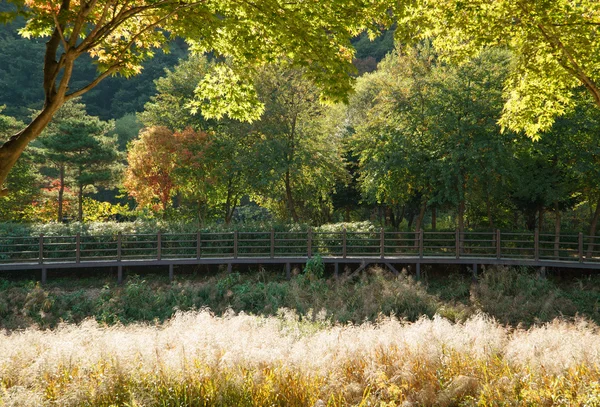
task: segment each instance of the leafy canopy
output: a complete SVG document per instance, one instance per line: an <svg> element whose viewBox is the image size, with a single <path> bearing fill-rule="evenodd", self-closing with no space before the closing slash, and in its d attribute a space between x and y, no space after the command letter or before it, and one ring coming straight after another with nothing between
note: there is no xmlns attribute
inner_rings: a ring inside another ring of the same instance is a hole
<svg viewBox="0 0 600 407"><path fill-rule="evenodd" d="M305 67L306 76L320 84L323 98L329 100L342 100L351 86L351 79L353 50L349 40L351 36L371 27L372 22L381 19L389 5L380 1L364 1L290 2L279 0L244 1L218 0L195 1L153 0L11 0L15 10L2 13L2 18L6 20L18 14L25 16L27 23L20 33L26 37L59 37L63 53L56 62L60 65L85 53L92 57L100 72L99 81L109 75L133 76L141 71L143 61L153 56L156 49L166 47L169 39L175 36L186 38L194 52L201 53L212 52L220 61L198 86L196 108L203 108L206 117L220 117L224 114L247 120L257 118L262 109L250 81L251 73L247 68L277 61ZM72 92L73 97L90 89L89 85Z"/></svg>
<svg viewBox="0 0 600 407"><path fill-rule="evenodd" d="M600 109L600 3L596 0L525 0L503 1L475 0L417 0L408 6L396 32L401 39L432 38L434 46L444 57L462 61L488 47L503 46L512 50L514 58L509 77L504 84L505 105L500 123L505 127L519 131L525 131L530 137L537 138L540 133L550 129L556 117L567 113L573 106L573 89L583 85L594 98L596 104Z"/></svg>

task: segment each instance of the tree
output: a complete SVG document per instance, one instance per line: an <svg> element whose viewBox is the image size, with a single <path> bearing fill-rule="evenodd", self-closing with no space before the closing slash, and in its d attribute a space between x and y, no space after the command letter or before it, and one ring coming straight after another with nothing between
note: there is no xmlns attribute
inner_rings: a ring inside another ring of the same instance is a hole
<svg viewBox="0 0 600 407"><path fill-rule="evenodd" d="M254 145L253 176L251 181L256 199L279 214L281 218L288 219L298 222L301 218L312 219L327 217L330 213L331 201L331 193L338 180L345 180L346 176L341 150L341 131L337 127L342 117L335 117L336 109L325 107L318 102L318 90L313 83L303 78L302 72L298 70L289 70L271 66L262 71L257 84L259 95L265 106L265 112L261 120L253 125L252 130L260 135L260 140Z"/></svg>
<svg viewBox="0 0 600 407"><path fill-rule="evenodd" d="M0 147L0 184L4 184L10 171L27 145L41 134L59 108L67 101L82 95L111 75L131 76L140 72L143 61L153 57L155 49L166 45L171 35L185 37L197 53L212 52L217 56L227 57L230 63L219 63L199 86L196 105L207 115L218 117L224 114L243 119L257 118L262 110L250 81L251 73L247 68L278 60L304 66L306 76L320 84L324 97L342 99L351 86L352 48L349 39L377 20L386 19L388 4L357 1L305 2L286 2L275 0L256 2L221 0L198 1L148 0L94 0L80 1L10 0L15 10L0 14L1 20L8 21L20 13L28 19L23 33L27 37L47 37L43 71L44 106L34 120ZM85 55L91 56L100 71L94 79L76 89L71 82L76 63ZM8 190L1 186L0 193L6 195Z"/></svg>
<svg viewBox="0 0 600 407"><path fill-rule="evenodd" d="M59 181L58 208L57 218L59 222L63 222L63 192L69 178L76 187L78 206L77 219L82 222L83 216L83 195L86 187L91 186L109 185L117 173L116 162L118 158L116 137L110 137L106 135L113 127L112 123L104 122L95 117L87 115L84 105L76 99L64 104L55 115L52 121L45 130L39 141L41 155L45 163L51 163L58 172Z"/></svg>
<svg viewBox="0 0 600 407"><path fill-rule="evenodd" d="M515 57L505 84L505 104L501 122L503 126L518 131L524 130L530 137L538 137L540 133L550 129L556 117L565 113L574 104L573 91L578 86L584 86L600 109L600 41L597 32L600 21L600 3L595 0L520 0L510 1L462 0L437 1L419 0L408 5L396 32L401 40L412 41L416 38L431 38L437 50L444 56L463 61L489 47L498 46L508 47Z"/></svg>
<svg viewBox="0 0 600 407"><path fill-rule="evenodd" d="M37 168L33 165L30 153L25 151L24 158L17 163L16 170L11 173L7 180L7 185L15 192L9 196L0 197L0 220L6 221L27 220L24 209L31 204L40 194L39 185L41 181ZM11 117L2 114L4 107L0 105L0 138L11 134L18 129L24 124Z"/></svg>
<svg viewBox="0 0 600 407"><path fill-rule="evenodd" d="M173 172L176 165L175 151L177 150L177 143L172 131L164 127L151 127L142 130L138 139L130 143L127 156L128 167L126 169L123 185L131 196L135 198L139 205L151 207L155 210L161 210L165 212L170 204L175 190L175 184Z"/></svg>
<svg viewBox="0 0 600 407"><path fill-rule="evenodd" d="M366 198L394 207L403 207L401 214L409 213L409 228L412 223L411 218L416 215L415 230L421 229L427 207L432 210L432 228L435 228L436 210L447 205L456 208L458 229L464 230L469 199L485 203L489 225L493 228L493 197L501 195L501 179L506 170L510 153L509 145L512 135L501 132L496 120L500 116L502 84L509 58L505 52L489 51L461 66L455 66L439 63L435 50L426 42L415 48L399 48L382 62L376 72L359 79L356 95L349 108L355 133L352 137L353 147L359 156L359 167L361 187Z"/></svg>

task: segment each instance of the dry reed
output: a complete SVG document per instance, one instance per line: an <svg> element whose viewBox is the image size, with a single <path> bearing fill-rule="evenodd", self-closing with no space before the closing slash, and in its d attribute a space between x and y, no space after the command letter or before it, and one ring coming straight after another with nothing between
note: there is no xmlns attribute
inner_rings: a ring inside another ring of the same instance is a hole
<svg viewBox="0 0 600 407"><path fill-rule="evenodd" d="M322 319L304 320L293 312L282 310L276 318L229 314L218 318L207 311L180 313L163 325L102 326L90 319L79 325L63 325L54 330L31 329L0 334L0 406L337 406L358 405L399 406L536 405L600 406L600 333L597 326L585 322L571 323L558 321L528 329L508 329L481 314L457 325L439 317L409 323L390 318L360 325L332 325Z"/></svg>

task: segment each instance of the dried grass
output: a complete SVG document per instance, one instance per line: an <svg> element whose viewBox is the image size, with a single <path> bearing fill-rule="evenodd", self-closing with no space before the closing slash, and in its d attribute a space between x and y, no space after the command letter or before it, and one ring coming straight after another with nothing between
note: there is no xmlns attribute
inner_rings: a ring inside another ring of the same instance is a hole
<svg viewBox="0 0 600 407"><path fill-rule="evenodd" d="M505 328L486 316L478 315L456 325L440 317L409 323L390 318L359 325L331 325L324 320L307 321L290 311L282 311L275 318L228 314L218 318L207 311L180 313L163 325L102 326L90 319L78 325L63 325L50 332L32 328L19 332L5 332L0 335L0 406L251 406L274 405L280 406L369 405L393 406L514 405L575 405L600 406L600 333L597 326L583 321L574 324L558 321L526 330Z"/></svg>

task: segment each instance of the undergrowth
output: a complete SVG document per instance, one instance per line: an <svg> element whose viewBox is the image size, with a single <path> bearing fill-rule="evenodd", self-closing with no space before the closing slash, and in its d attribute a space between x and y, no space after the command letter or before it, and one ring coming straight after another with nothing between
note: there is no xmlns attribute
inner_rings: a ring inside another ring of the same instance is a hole
<svg viewBox="0 0 600 407"><path fill-rule="evenodd" d="M379 268L373 268L359 275L343 274L337 279L323 277L322 263L314 262L302 272L297 270L289 281L276 274L266 272L226 273L198 278L182 276L171 283L163 278L154 276L129 276L121 287L111 282L101 283L68 279L55 281L43 286L31 281L25 282L0 280L0 328L15 329L33 326L52 329L62 322L77 323L91 317L101 323L111 325L117 323L126 324L142 321L162 322L172 317L176 312L209 308L217 315L222 315L230 310L265 316L276 315L280 308L292 309L306 318L313 319L320 315L332 322L360 324L365 321L374 321L382 315L415 321L424 315L430 317L438 314L452 321L462 321L482 311L504 324L527 326L552 320L557 317L570 318L581 316L600 323L600 277L590 277L562 282L542 278L526 270L505 268L490 268L474 283L468 274L452 274L448 277L431 278L418 282L404 272L398 276Z"/></svg>

